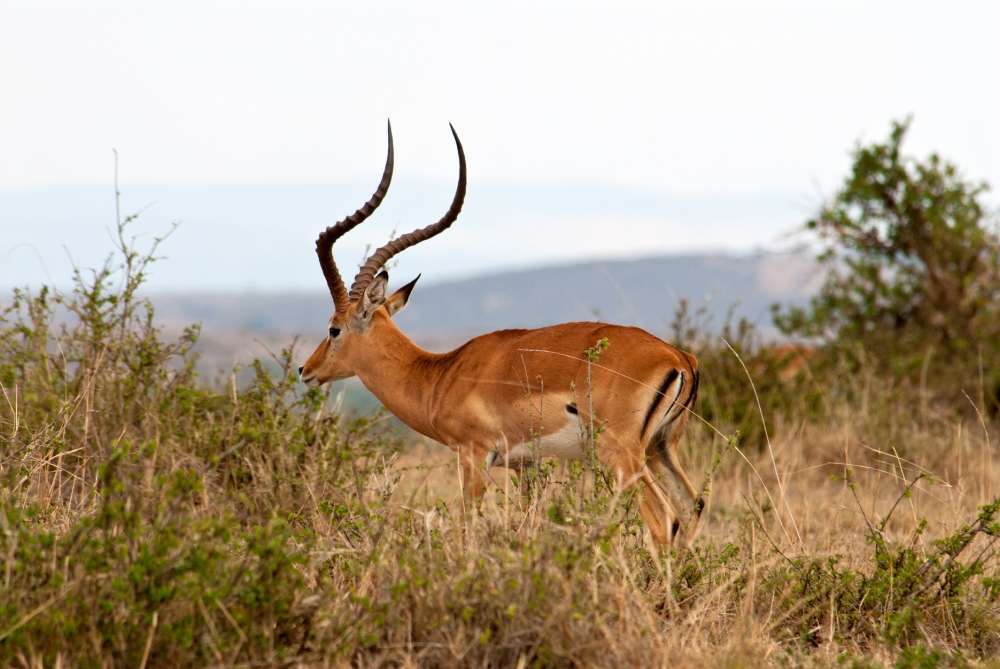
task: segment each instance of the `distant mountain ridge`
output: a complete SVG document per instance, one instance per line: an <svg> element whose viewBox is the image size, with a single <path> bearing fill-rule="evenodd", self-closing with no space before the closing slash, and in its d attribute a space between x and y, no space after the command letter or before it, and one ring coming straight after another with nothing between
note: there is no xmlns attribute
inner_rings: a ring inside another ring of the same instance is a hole
<svg viewBox="0 0 1000 669"><path fill-rule="evenodd" d="M534 328L566 321L595 320L639 326L661 335L668 331L681 298L688 299L693 310L703 306L717 330L731 307L736 318L745 317L768 330L771 303L805 304L819 286L819 266L808 256L792 254L738 256L695 255L597 261L501 273L425 286L418 284L407 307L394 318L400 327L417 340L443 341L504 328ZM154 294L158 321L173 327L200 321L205 330L236 330L311 335L321 338L333 306L328 293L244 294L200 294ZM413 278L392 273L391 290Z"/></svg>
<svg viewBox="0 0 1000 669"><path fill-rule="evenodd" d="M816 267L812 261L802 256L758 256L736 257L711 255L643 258L629 261L607 260L493 275L431 286L423 293L416 289L409 305L395 318L402 330L419 335L455 330L472 334L510 327L532 328L566 321L597 320L642 327L653 332L664 332L673 319L680 299L687 299L693 310L704 305L718 327L731 307L736 318L745 317L763 326L770 322L770 305L776 302L805 303L814 290Z"/></svg>

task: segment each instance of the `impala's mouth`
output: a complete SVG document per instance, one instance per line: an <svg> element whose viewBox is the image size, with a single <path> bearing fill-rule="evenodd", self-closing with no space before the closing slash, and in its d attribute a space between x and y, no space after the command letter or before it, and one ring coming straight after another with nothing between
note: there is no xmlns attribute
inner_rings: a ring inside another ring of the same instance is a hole
<svg viewBox="0 0 1000 669"><path fill-rule="evenodd" d="M310 376L301 378L302 382L306 384L309 388L318 388L321 384L317 380L315 374Z"/></svg>

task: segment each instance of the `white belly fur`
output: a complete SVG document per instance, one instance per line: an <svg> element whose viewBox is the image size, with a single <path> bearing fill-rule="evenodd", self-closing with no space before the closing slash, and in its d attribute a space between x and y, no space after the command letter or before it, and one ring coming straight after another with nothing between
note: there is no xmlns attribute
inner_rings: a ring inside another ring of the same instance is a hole
<svg viewBox="0 0 1000 669"><path fill-rule="evenodd" d="M508 447L505 457L502 443L498 448L501 463L505 459L510 462L529 462L537 458L553 457L564 459L579 459L583 457L584 439L579 420L571 420L559 431L549 434L543 434L539 442L519 443Z"/></svg>

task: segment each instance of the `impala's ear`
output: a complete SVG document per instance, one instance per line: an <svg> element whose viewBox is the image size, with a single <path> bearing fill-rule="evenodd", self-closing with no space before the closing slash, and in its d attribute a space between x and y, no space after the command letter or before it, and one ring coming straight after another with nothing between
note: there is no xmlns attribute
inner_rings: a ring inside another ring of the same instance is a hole
<svg viewBox="0 0 1000 669"><path fill-rule="evenodd" d="M414 280L394 292L386 301L386 309L391 318L402 309L407 303L411 293L420 276L419 274Z"/></svg>
<svg viewBox="0 0 1000 669"><path fill-rule="evenodd" d="M376 276L366 288L361 299L361 308L358 313L364 320L368 320L371 316L386 300L387 292L388 274L383 271Z"/></svg>

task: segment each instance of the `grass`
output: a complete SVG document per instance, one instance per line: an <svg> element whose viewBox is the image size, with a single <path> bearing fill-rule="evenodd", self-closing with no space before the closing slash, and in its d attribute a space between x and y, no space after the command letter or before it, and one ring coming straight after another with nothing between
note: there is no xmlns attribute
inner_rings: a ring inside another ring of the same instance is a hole
<svg viewBox="0 0 1000 669"><path fill-rule="evenodd" d="M396 429L386 414L347 415L327 391L307 391L296 381L292 351L280 354L277 375L258 362L243 372L252 378L245 386L226 378L212 385L197 377L191 353L197 329L165 342L154 325L153 306L134 297L152 253L141 255L120 236L119 259L79 279L72 294L17 292L0 314L0 579L0 666L38 667L319 666L546 667L578 666L803 667L940 667L999 666L992 658L1000 649L997 492L989 425L974 412L955 413L897 380L818 361L789 375L787 358L753 344L747 331L726 333L733 349L692 336L704 375L699 411L711 424L692 420L681 457L692 478L709 488L707 517L694 549L653 558L644 543L633 490L616 491L593 463L549 463L518 477L498 468L481 508L463 508L455 456L445 448ZM75 316L57 322L57 307Z"/></svg>

